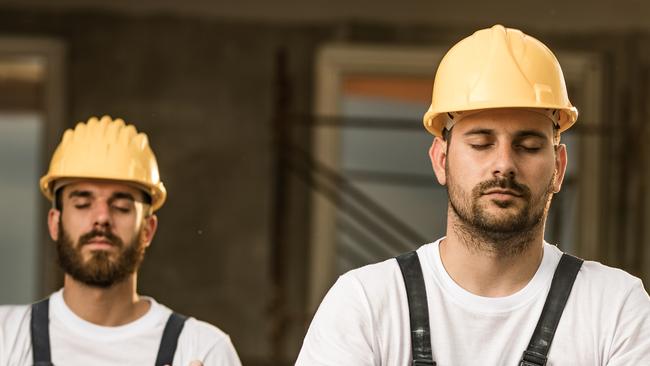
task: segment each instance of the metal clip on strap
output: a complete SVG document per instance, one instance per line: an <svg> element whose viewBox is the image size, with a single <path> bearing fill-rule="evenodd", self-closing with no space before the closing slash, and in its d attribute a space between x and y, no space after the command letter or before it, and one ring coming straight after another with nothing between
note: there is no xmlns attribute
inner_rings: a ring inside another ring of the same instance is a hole
<svg viewBox="0 0 650 366"><path fill-rule="evenodd" d="M523 355L519 366L542 366L546 365L547 358L556 330L572 289L575 280L584 260L565 254L563 254L555 271L550 290L543 308L542 313L528 346Z"/></svg>
<svg viewBox="0 0 650 366"><path fill-rule="evenodd" d="M520 366L545 366L547 361L547 358L543 355L537 354L537 353L526 350L523 355L522 359L520 363Z"/></svg>
<svg viewBox="0 0 650 366"><path fill-rule="evenodd" d="M436 366L436 362L423 360L414 360L412 366Z"/></svg>

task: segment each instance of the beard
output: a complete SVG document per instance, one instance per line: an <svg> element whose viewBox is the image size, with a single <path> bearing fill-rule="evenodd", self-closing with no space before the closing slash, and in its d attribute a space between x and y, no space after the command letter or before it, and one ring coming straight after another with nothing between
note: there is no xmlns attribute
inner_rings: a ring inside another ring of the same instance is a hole
<svg viewBox="0 0 650 366"><path fill-rule="evenodd" d="M450 207L457 219L453 224L455 230L471 248L495 253L503 257L513 256L522 253L531 245L539 228L543 228L553 194L553 184L555 180L555 172L543 192L534 197L530 189L525 185L516 181L513 177L500 177L477 184L470 193L464 192L453 180L451 176L447 170L448 183L447 187ZM480 200L486 191L496 188L513 190L519 197L514 200L522 200L525 204L520 208L515 207L518 202L493 200ZM492 204L504 210L496 213L489 213L488 206Z"/></svg>
<svg viewBox="0 0 650 366"><path fill-rule="evenodd" d="M89 286L102 288L106 288L123 281L129 276L137 271L144 257L145 245L140 239L143 234L141 229L131 242L127 245L117 236L109 230L93 230L80 236L76 245L64 228L62 221L59 221L59 237L56 243L58 262L63 271L74 279ZM84 260L80 249L91 240L99 235L107 239L117 250L117 254L102 250L91 251L89 259Z"/></svg>

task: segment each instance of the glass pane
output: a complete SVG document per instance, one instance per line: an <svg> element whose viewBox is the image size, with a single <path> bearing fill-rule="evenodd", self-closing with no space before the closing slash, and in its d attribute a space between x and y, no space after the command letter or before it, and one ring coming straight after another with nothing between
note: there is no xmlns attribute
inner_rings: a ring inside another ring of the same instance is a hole
<svg viewBox="0 0 650 366"><path fill-rule="evenodd" d="M38 188L38 180L41 173L41 151L43 128L42 117L37 114L19 113L12 114L0 113L0 183L0 263L0 304L33 302L37 295L37 276L38 242L44 221L39 212L41 198Z"/></svg>
<svg viewBox="0 0 650 366"><path fill-rule="evenodd" d="M341 132L341 173L362 193L403 225L407 227L425 240L430 240L444 234L445 216L447 200L444 188L438 185L432 172L427 152L433 138L422 127L421 116L428 107L431 84L430 76L421 77L390 75L347 75L344 79L340 102L343 125ZM337 272L342 273L352 268L386 259L425 243L391 239L366 223L348 214L353 203L344 203L343 210L337 214ZM391 230L392 223L384 220L373 220L382 229ZM376 219L372 210L363 210ZM379 127L389 121L390 127Z"/></svg>

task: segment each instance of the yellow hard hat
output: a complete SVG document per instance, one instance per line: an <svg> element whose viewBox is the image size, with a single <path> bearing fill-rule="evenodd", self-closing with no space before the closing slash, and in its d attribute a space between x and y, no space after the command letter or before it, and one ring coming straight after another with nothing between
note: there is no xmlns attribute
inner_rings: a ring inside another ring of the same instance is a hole
<svg viewBox="0 0 650 366"><path fill-rule="evenodd" d="M151 196L152 211L156 210L162 206L166 198L166 190L160 178L156 159L150 147L146 134L138 132L133 125L126 125L122 119L113 120L108 116L103 116L100 121L95 117L90 118L86 123L79 122L74 129L66 129L60 144L53 154L48 173L40 179L40 188L42 192L51 202L54 198L55 181L59 180L78 179L95 179L121 181L135 185Z"/></svg>
<svg viewBox="0 0 650 366"><path fill-rule="evenodd" d="M555 119L561 132L572 126L578 118L578 111L569 101L564 77L559 63L551 51L540 41L518 30L496 25L491 28L480 30L459 42L448 51L441 61L435 76L431 105L423 119L425 128L434 135L441 136L443 130L457 112L497 108L536 108L549 110L556 114Z"/></svg>

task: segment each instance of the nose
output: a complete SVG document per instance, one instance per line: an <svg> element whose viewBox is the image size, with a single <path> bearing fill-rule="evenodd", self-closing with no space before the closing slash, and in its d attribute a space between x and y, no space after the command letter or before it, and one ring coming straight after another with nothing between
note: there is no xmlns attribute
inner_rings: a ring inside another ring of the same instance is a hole
<svg viewBox="0 0 650 366"><path fill-rule="evenodd" d="M493 167L492 173L495 178L509 178L511 179L515 177L517 172L515 158L515 153L512 148L509 144L501 144L497 147Z"/></svg>
<svg viewBox="0 0 650 366"><path fill-rule="evenodd" d="M112 222L111 219L110 208L107 202L102 202L95 205L94 216L94 221L93 226L98 229L105 229L110 227Z"/></svg>

